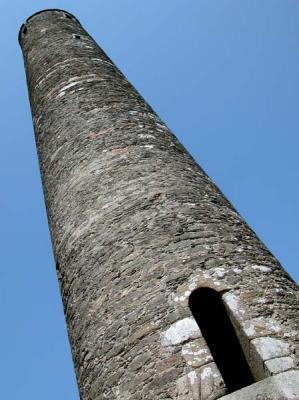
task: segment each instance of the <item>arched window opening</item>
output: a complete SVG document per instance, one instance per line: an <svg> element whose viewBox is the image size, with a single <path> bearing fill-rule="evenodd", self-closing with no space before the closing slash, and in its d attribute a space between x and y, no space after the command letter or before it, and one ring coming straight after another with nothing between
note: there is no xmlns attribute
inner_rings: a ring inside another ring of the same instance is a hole
<svg viewBox="0 0 299 400"><path fill-rule="evenodd" d="M211 288L203 287L192 292L189 298L189 306L207 344L229 392L232 392L254 383L253 377L246 360L233 326L228 315L219 293Z"/></svg>

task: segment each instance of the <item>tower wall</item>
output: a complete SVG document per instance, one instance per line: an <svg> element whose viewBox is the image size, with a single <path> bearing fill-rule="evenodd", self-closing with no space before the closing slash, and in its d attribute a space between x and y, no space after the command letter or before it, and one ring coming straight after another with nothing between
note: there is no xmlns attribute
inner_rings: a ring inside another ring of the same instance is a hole
<svg viewBox="0 0 299 400"><path fill-rule="evenodd" d="M181 400L218 398L227 393L221 374L191 313L188 303L190 293L201 287L209 287L220 293L241 344L255 381L296 369L298 364L298 288L223 195L149 106L72 15L60 10L46 10L31 16L21 28L19 39L23 51L38 153L48 217L69 335L82 400L117 399L176 399Z"/></svg>

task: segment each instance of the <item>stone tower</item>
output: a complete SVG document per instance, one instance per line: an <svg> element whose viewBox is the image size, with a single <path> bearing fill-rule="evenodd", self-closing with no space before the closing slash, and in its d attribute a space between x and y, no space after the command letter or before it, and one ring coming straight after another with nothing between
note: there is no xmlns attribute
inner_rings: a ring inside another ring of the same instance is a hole
<svg viewBox="0 0 299 400"><path fill-rule="evenodd" d="M76 373L82 400L140 400L283 399L299 399L298 288L218 189L154 112L84 29L73 15L61 10L46 10L32 15L21 28L19 38L24 56L30 100L49 222Z"/></svg>

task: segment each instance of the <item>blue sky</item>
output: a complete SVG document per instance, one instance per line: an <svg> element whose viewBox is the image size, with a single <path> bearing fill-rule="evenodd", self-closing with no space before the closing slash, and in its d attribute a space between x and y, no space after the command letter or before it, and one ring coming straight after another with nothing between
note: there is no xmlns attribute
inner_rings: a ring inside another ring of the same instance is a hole
<svg viewBox="0 0 299 400"><path fill-rule="evenodd" d="M0 374L1 380L0 398L12 400L78 400L78 397L52 253L38 167L21 52L17 42L19 26L33 13L45 8L63 8L75 14L81 22L168 125L262 239L295 280L299 281L299 269L297 265L299 214L298 210L299 80L299 2L295 0L117 0L19 1L3 1L0 6L1 34L1 86L0 99L1 103L0 168L2 194L0 198L2 254L0 272L0 304L2 319L0 334L1 352Z"/></svg>

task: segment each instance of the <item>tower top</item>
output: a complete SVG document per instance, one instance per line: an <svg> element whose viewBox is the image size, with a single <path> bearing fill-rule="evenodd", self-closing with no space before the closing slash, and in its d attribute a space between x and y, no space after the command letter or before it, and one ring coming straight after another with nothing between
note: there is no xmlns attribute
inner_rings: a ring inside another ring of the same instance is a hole
<svg viewBox="0 0 299 400"><path fill-rule="evenodd" d="M65 16L74 20L78 23L80 24L79 20L72 14L69 12L65 10L61 9L45 9L36 12L26 19L25 23L22 24L19 31L18 35L18 39L20 46L21 44L22 34L24 34L24 30L26 26L27 23L32 19L41 14L48 12L55 12L64 14Z"/></svg>

